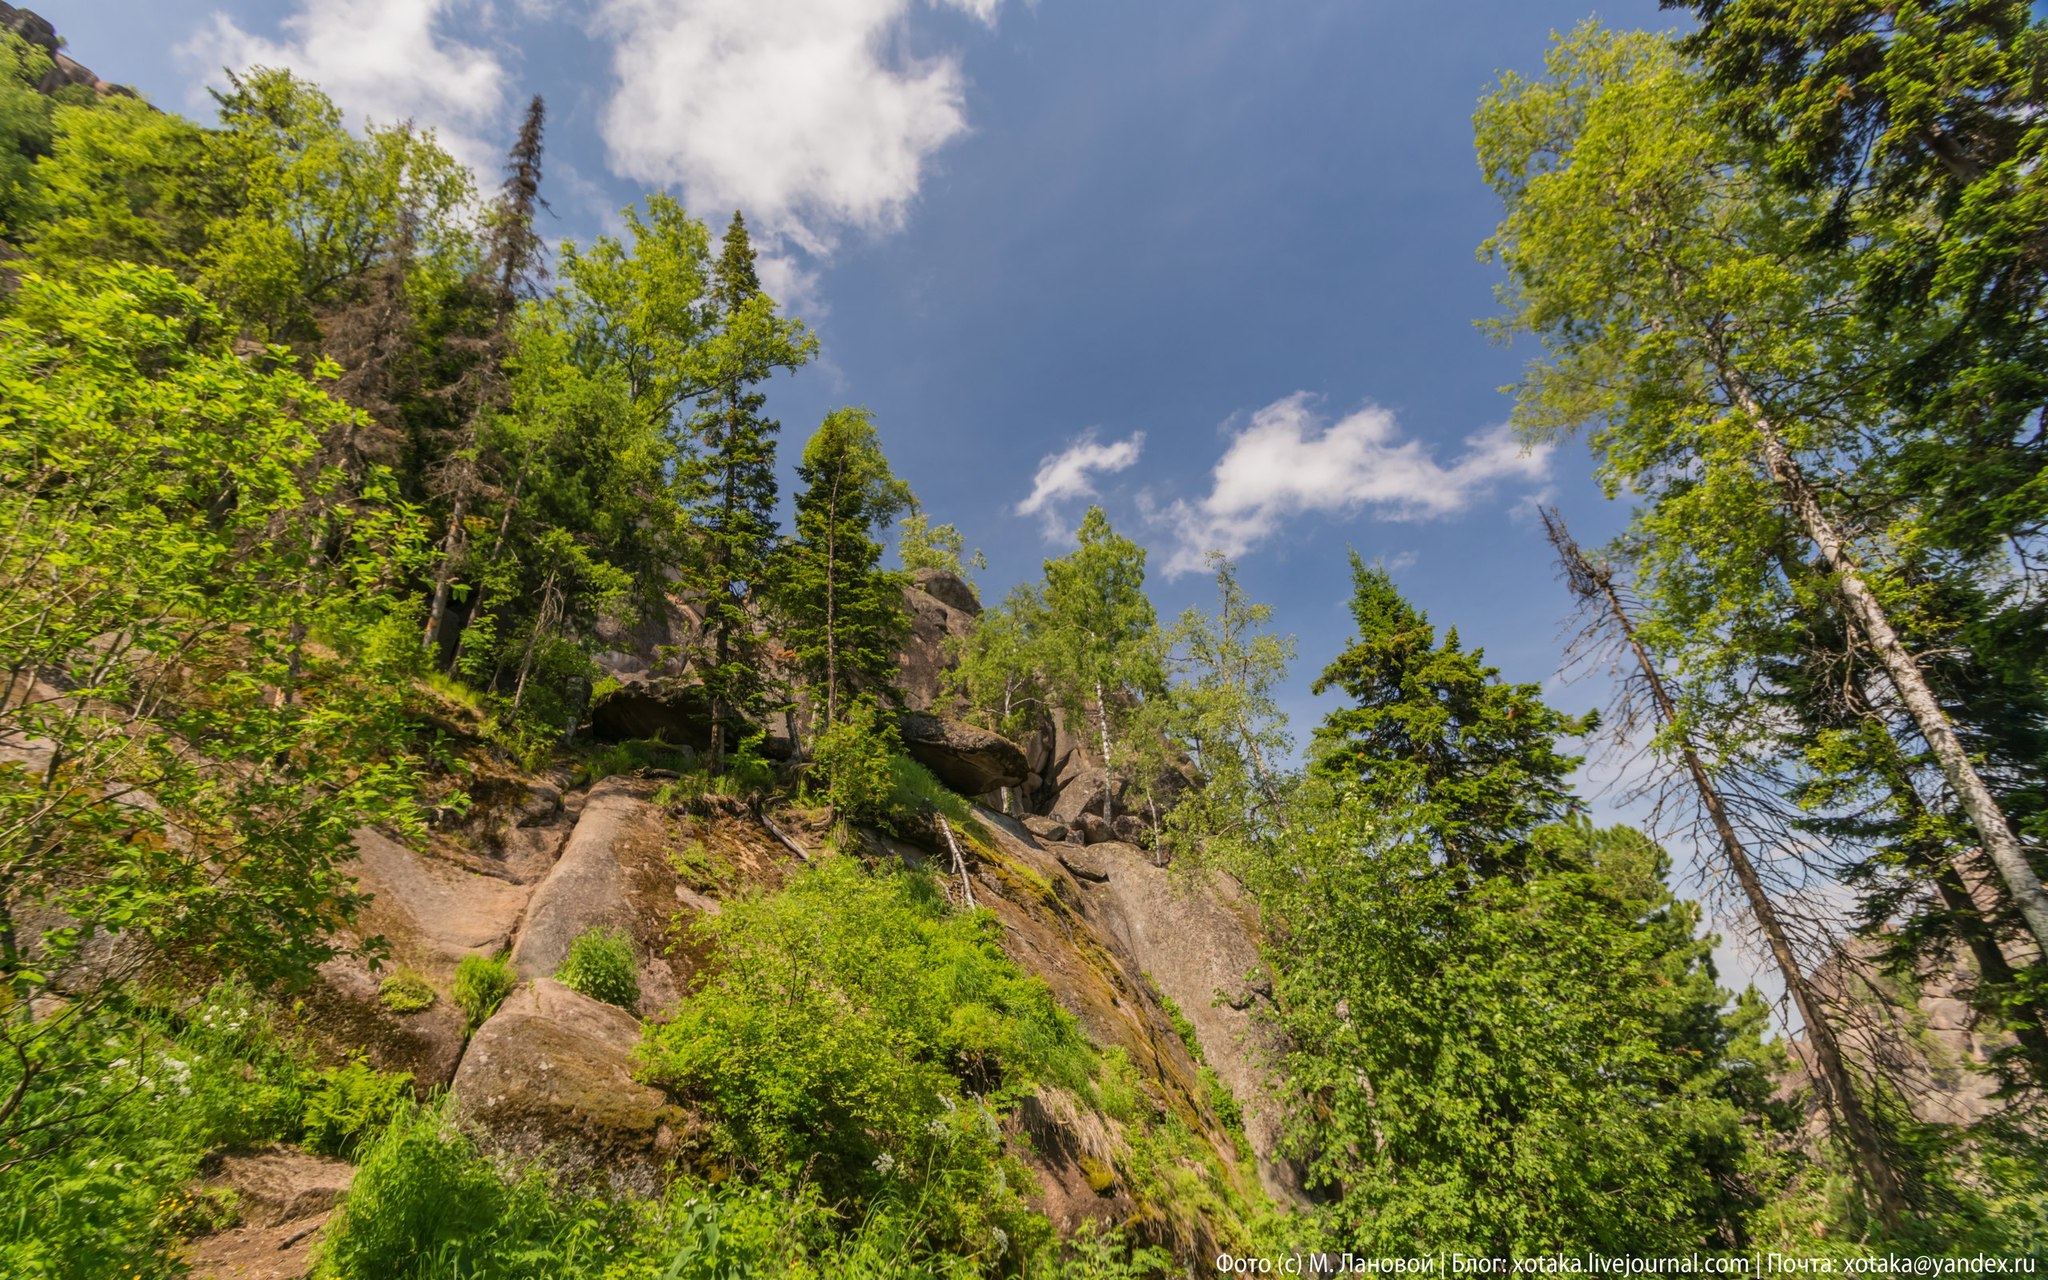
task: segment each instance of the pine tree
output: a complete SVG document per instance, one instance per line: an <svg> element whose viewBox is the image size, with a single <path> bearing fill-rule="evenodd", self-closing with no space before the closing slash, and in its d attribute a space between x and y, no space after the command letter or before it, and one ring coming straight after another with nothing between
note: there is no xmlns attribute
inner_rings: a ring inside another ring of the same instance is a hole
<svg viewBox="0 0 2048 1280"><path fill-rule="evenodd" d="M879 445L869 413L847 407L830 413L806 446L796 472L805 487L796 500L796 538L785 547L777 588L788 623L787 640L798 662L822 697L823 721L829 728L854 694L887 692L895 675L895 650L907 627L900 575L882 570L880 534L912 501L907 486L893 475Z"/></svg>
<svg viewBox="0 0 2048 1280"><path fill-rule="evenodd" d="M777 539L775 441L780 424L762 413L766 397L755 388L778 371L798 368L815 354L816 341L799 322L777 316L774 301L762 293L744 219L735 211L714 269L711 296L720 314L720 328L702 347L706 390L692 428L702 450L686 469L684 488L691 496L688 515L701 536L701 562L685 578L703 607L708 652L700 655L700 668L712 704L711 766L722 760L727 719L758 701L763 681L750 617Z"/></svg>
<svg viewBox="0 0 2048 1280"><path fill-rule="evenodd" d="M1439 642L1426 616L1401 596L1386 571L1366 565L1354 552L1351 559L1356 637L1312 686L1317 694L1340 688L1355 704L1331 713L1314 735L1314 771L1356 789L1391 811L1416 813L1436 851L1449 862L1481 877L1517 869L1527 858L1527 834L1539 825L1561 819L1577 806L1566 783L1578 760L1556 750L1556 739L1586 732L1596 718L1567 716L1544 704L1537 685L1503 683L1479 650L1465 651L1454 628Z"/></svg>

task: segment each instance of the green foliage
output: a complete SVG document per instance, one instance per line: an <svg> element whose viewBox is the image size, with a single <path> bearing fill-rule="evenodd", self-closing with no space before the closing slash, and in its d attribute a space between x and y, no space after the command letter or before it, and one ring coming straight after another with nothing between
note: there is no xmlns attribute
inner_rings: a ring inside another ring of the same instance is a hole
<svg viewBox="0 0 2048 1280"><path fill-rule="evenodd" d="M876 825L890 816L897 780L893 765L900 743L893 720L883 713L872 698L856 698L841 717L818 735L812 750L812 765L822 777L824 797L839 819L858 825Z"/></svg>
<svg viewBox="0 0 2048 1280"><path fill-rule="evenodd" d="M777 540L775 442L780 424L764 415L765 396L755 388L778 372L797 369L814 357L818 344L799 322L778 316L774 301L761 292L745 222L736 210L714 269L713 300L718 326L693 354L703 390L689 428L700 446L678 477L696 537L695 556L685 562L685 589L703 607L705 641L696 663L712 703L714 769L723 753L725 721L732 714L755 709L765 685L750 610L765 586Z"/></svg>
<svg viewBox="0 0 2048 1280"><path fill-rule="evenodd" d="M694 926L716 949L717 963L670 1022L649 1029L641 1060L647 1077L706 1109L729 1161L778 1183L807 1177L834 1199L861 1205L921 1205L910 1241L920 1249L947 1248L994 1263L1003 1252L989 1243L996 1228L1021 1248L1036 1230L1024 1217L1018 1193L1024 1175L1002 1156L997 1117L1011 1102L1040 1083L1086 1087L1094 1053L1042 983L1021 974L1002 953L989 916L951 914L930 880L907 872L870 874L841 856L806 869L777 894L727 903L724 912Z"/></svg>
<svg viewBox="0 0 2048 1280"><path fill-rule="evenodd" d="M957 833L980 831L980 822L974 815L972 802L943 784L922 764L906 755L894 754L888 761L889 784L885 810L887 824L899 830L906 829L933 813L945 816Z"/></svg>
<svg viewBox="0 0 2048 1280"><path fill-rule="evenodd" d="M1369 567L1352 554L1354 640L1314 684L1315 693L1341 688L1355 703L1331 713L1315 735L1315 769L1390 813L1412 818L1417 832L1443 859L1485 875L1512 868L1524 859L1527 833L1575 807L1566 782L1579 761L1556 751L1555 738L1584 732L1593 717L1568 718L1542 702L1538 685L1502 683L1479 651L1465 651L1454 628L1439 645L1426 616L1403 599L1384 570Z"/></svg>
<svg viewBox="0 0 2048 1280"><path fill-rule="evenodd" d="M467 1028L473 1032L492 1015L516 987L518 979L505 955L473 953L463 957L457 968L452 991L454 1002L464 1011Z"/></svg>
<svg viewBox="0 0 2048 1280"><path fill-rule="evenodd" d="M373 664L362 642L402 609L391 576L418 562L417 522L374 474L356 504L323 511L319 497L339 479L316 459L322 432L348 430L358 416L300 374L234 356L218 310L162 270L121 266L66 282L24 276L0 327L0 511L11 534L0 557L0 668L17 673L12 694L0 702L0 734L51 744L54 760L0 765L0 859L10 870L0 917L0 981L21 1004L62 986L85 1011L119 994L105 968L70 970L83 948L113 937L130 967L153 958L201 975L240 970L258 982L308 980L360 900L346 867L352 829L371 822L406 830L415 822L402 681ZM68 1051L10 1017L0 1035L42 1069L56 1070ZM0 1092L0 1140L26 1119ZM35 1119L45 1135L65 1123L62 1109Z"/></svg>
<svg viewBox="0 0 2048 1280"><path fill-rule="evenodd" d="M697 764L697 753L690 747L672 745L659 739L631 739L620 742L595 745L586 749L578 763L575 776L579 785L614 776L632 776L648 770L663 770L682 773L691 771Z"/></svg>
<svg viewBox="0 0 2048 1280"><path fill-rule="evenodd" d="M1709 1235L1738 1239L1762 1158L1750 1133L1772 1086L1757 1055L1741 1056L1694 928L1696 908L1667 924L1660 866L1645 900L1641 866L1623 873L1575 859L1532 854L1520 874L1471 879L1437 857L1415 814L1387 814L1363 792L1339 794L1312 787L1293 812L1285 858L1260 883L1262 904L1283 927L1270 951L1277 1003L1292 1044L1283 1073L1295 1102L1291 1141L1335 1197L1327 1227L1344 1245L1530 1253L1589 1248L1610 1251L1690 1247Z"/></svg>
<svg viewBox="0 0 2048 1280"><path fill-rule="evenodd" d="M586 996L633 1011L639 1003L638 966L632 939L623 930L592 928L574 939L567 955L555 972L556 980Z"/></svg>
<svg viewBox="0 0 2048 1280"><path fill-rule="evenodd" d="M796 470L805 487L796 499L796 536L782 557L777 591L785 621L785 640L810 682L823 691L823 720L829 727L857 693L886 694L894 684L896 646L907 629L899 576L882 570L879 534L911 501L909 489L892 474L867 411L849 408L831 412L807 444Z"/></svg>
<svg viewBox="0 0 2048 1280"><path fill-rule="evenodd" d="M385 1008L400 1015L421 1012L432 1006L436 999L436 993L430 982L422 975L412 969L401 969L386 977L379 985L379 999Z"/></svg>
<svg viewBox="0 0 2048 1280"><path fill-rule="evenodd" d="M765 732L758 731L742 739L725 760L725 776L741 794L750 795L766 792L775 784L777 777L775 765L761 752L766 737Z"/></svg>
<svg viewBox="0 0 2048 1280"><path fill-rule="evenodd" d="M966 557L964 540L957 528L951 524L931 525L925 512L919 506L898 521L897 550L902 569L909 574L924 569L933 569L950 574L973 585L965 570L969 567L986 568L986 560L980 551Z"/></svg>
<svg viewBox="0 0 2048 1280"><path fill-rule="evenodd" d="M412 1077L409 1073L383 1073L361 1060L353 1060L341 1067L324 1070L307 1083L302 1120L304 1146L326 1155L348 1156L404 1110L413 1098Z"/></svg>
<svg viewBox="0 0 2048 1280"><path fill-rule="evenodd" d="M188 1188L209 1153L291 1139L297 1134L306 1086L304 1070L247 986L223 983L197 1001L64 1010L35 1024L66 1056L25 1083L28 1114L65 1121L53 1134L15 1139L0 1174L0 1274L31 1280L99 1280L106 1276L165 1274L167 1252L181 1232L217 1218L223 1206L191 1195ZM23 1083L13 1060L0 1065L0 1089L10 1093Z"/></svg>

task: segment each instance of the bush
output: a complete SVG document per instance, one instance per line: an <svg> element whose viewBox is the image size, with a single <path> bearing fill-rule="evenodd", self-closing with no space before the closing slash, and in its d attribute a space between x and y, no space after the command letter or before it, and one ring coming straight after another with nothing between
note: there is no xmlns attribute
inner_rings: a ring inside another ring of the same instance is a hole
<svg viewBox="0 0 2048 1280"><path fill-rule="evenodd" d="M344 1156L351 1154L364 1138L388 1123L412 1097L412 1076L408 1073L386 1074L357 1059L342 1067L319 1072L319 1086L305 1096L303 1115L303 1143L308 1149L327 1155Z"/></svg>
<svg viewBox="0 0 2048 1280"><path fill-rule="evenodd" d="M452 997L465 1014L467 1027L472 1033L493 1014L517 985L517 977L505 956L488 956L478 953L465 956L459 964L454 980Z"/></svg>
<svg viewBox="0 0 2048 1280"><path fill-rule="evenodd" d="M856 700L843 716L819 735L813 746L813 763L823 783L823 797L842 821L863 825L880 824L888 815L896 783L891 761L900 744L893 724L888 721L871 697Z"/></svg>
<svg viewBox="0 0 2048 1280"><path fill-rule="evenodd" d="M431 1006L437 997L434 989L424 976L406 967L397 971L380 983L380 1000L387 1009L398 1014L409 1014L423 1011Z"/></svg>
<svg viewBox="0 0 2048 1280"><path fill-rule="evenodd" d="M768 791L776 781L775 766L760 752L766 736L764 731L757 731L741 740L728 755L725 765L726 775L743 795Z"/></svg>
<svg viewBox="0 0 2048 1280"><path fill-rule="evenodd" d="M719 963L671 1022L651 1029L642 1050L643 1073L705 1109L732 1164L793 1182L805 1176L832 1201L920 1205L908 1230L914 1240L984 1257L997 1234L1023 1250L1034 1227L1023 1215L1016 1189L1030 1184L1003 1156L997 1113L1040 1082L1080 1086L1092 1073L1095 1054L1045 984L1025 975L1003 954L990 916L952 913L928 876L904 872L868 874L851 858L831 858L802 872L779 894L727 903L722 915L700 921L697 932L715 945Z"/></svg>
<svg viewBox="0 0 2048 1280"><path fill-rule="evenodd" d="M632 1011L639 1002L636 959L632 941L622 930L590 929L575 939L567 956L555 973L556 980L584 995Z"/></svg>

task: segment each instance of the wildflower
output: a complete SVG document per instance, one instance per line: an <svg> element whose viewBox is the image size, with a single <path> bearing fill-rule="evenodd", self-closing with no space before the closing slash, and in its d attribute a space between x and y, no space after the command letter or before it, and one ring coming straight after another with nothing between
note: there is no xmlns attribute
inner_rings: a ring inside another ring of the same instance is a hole
<svg viewBox="0 0 2048 1280"><path fill-rule="evenodd" d="M885 1151L880 1154L873 1163L874 1171L885 1177L893 1173L896 1166L896 1162L892 1154Z"/></svg>

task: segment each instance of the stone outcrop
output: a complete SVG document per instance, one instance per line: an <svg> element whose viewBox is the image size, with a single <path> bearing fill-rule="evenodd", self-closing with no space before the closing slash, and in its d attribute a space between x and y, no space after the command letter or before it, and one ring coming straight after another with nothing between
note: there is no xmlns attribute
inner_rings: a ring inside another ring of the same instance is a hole
<svg viewBox="0 0 2048 1280"><path fill-rule="evenodd" d="M923 713L911 712L900 717L899 728L906 751L948 787L974 797L1021 784L1027 771L1021 748L989 730Z"/></svg>
<svg viewBox="0 0 2048 1280"><path fill-rule="evenodd" d="M52 24L34 11L0 3L0 28L12 32L30 45L40 49L50 56L52 64L36 87L40 93L53 94L65 87L74 85L86 87L101 95L136 96L132 89L107 82L66 54Z"/></svg>
<svg viewBox="0 0 2048 1280"><path fill-rule="evenodd" d="M1053 887L1053 913L1071 917L1064 927L1089 942L1062 941L1043 932L1025 885L1005 878L999 866L982 866L977 894L1006 922L1005 947L1024 968L1039 975L1100 1042L1123 1045L1147 1073L1170 1088L1186 1072L1189 1107L1209 1125L1217 1124L1192 1079L1196 1064L1186 1057L1156 995L1169 997L1193 1026L1206 1064L1240 1102L1260 1181L1270 1194L1286 1202L1305 1203L1300 1170L1279 1155L1281 1109L1265 1065L1274 1049L1258 1017L1271 995L1249 977L1260 963L1251 911L1233 882L1219 875L1193 880L1155 865L1144 851L1122 842L1042 844L1023 825L984 810L977 813L1003 855L1025 865ZM1114 964L1110 972L1075 965L1091 948Z"/></svg>
<svg viewBox="0 0 2048 1280"><path fill-rule="evenodd" d="M589 713L590 732L597 740L611 742L658 738L669 743L703 750L710 745L712 720L709 699L702 686L691 677L658 675L644 671L625 670L608 672L610 682L592 702Z"/></svg>
<svg viewBox="0 0 2048 1280"><path fill-rule="evenodd" d="M680 994L684 976L671 961L668 944L670 920L677 908L676 879L666 857L671 833L665 816L652 802L653 784L636 779L608 778L591 787L574 827L547 877L536 886L510 958L521 978L551 978L580 934L593 929L620 929L633 939L639 968L642 1012L650 1014L672 1006Z"/></svg>
<svg viewBox="0 0 2048 1280"><path fill-rule="evenodd" d="M632 1079L631 1056L640 1036L640 1021L630 1014L544 978L518 988L476 1034L453 1081L454 1115L485 1149L520 1159L539 1160L575 1180L621 1192L651 1194L660 1186L662 1170L684 1127L684 1115L659 1091Z"/></svg>
<svg viewBox="0 0 2048 1280"><path fill-rule="evenodd" d="M943 711L941 691L943 676L957 665L948 650L948 641L968 634L981 610L972 588L954 575L928 568L914 573L911 585L904 592L904 607L911 626L898 657L898 684L904 693L907 706L916 711Z"/></svg>

